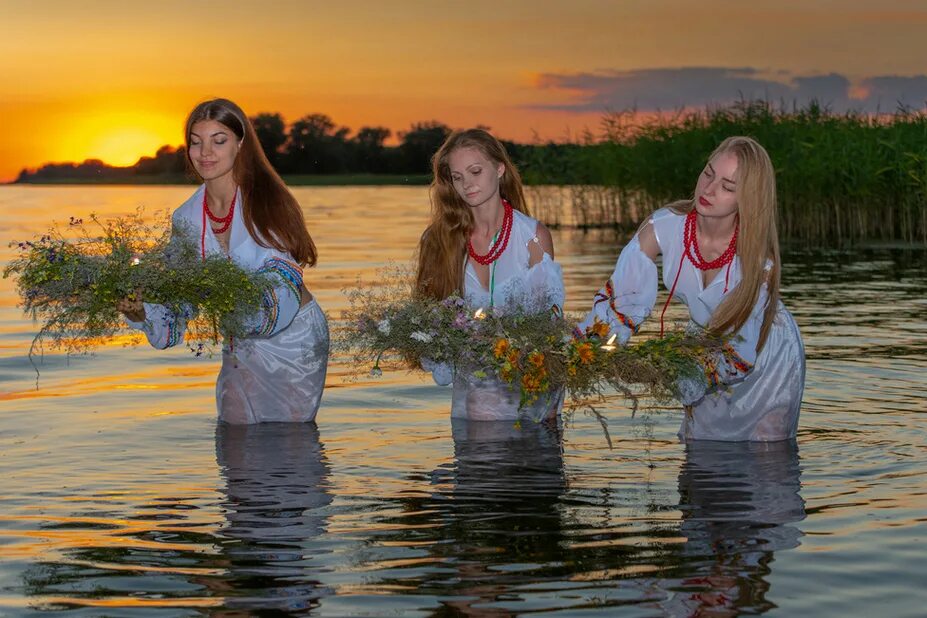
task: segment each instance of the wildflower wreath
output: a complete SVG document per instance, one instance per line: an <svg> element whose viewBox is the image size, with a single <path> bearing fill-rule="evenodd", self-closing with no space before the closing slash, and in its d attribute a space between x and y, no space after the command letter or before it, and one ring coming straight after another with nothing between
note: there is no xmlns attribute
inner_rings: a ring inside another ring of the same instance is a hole
<svg viewBox="0 0 927 618"><path fill-rule="evenodd" d="M163 304L178 311L183 307L192 308L197 317L189 324L186 342L196 354L201 354L224 337L244 335L246 316L260 307L262 293L270 284L265 275L244 270L226 257L218 255L202 256L193 235L189 231L158 223L146 224L140 211L133 215L105 221L91 215L89 225L72 217L66 229L56 228L34 240L10 243L20 251L4 269L3 278L13 277L25 311L42 324L30 347L30 359L38 344L47 343L68 353L85 352L125 330L125 320L116 307L118 300L138 295L147 302Z"/></svg>
<svg viewBox="0 0 927 618"><path fill-rule="evenodd" d="M468 307L462 298L455 296L439 301L412 296L400 270L381 277L386 283L372 290L361 286L347 292L351 306L345 315L347 326L336 340L336 348L348 354L355 367L372 367L372 375L381 375L384 368L421 369L422 365L446 364L455 372L480 378L494 377L520 391L522 407L564 387L573 404L581 405L605 397L610 391L619 391L636 402L640 392L663 402L677 397L678 384L684 380L704 380L703 359L720 349L722 342L706 334L679 330L657 338L622 346L615 344L606 324L597 321L580 336L574 335L575 323L558 312L526 312Z"/></svg>

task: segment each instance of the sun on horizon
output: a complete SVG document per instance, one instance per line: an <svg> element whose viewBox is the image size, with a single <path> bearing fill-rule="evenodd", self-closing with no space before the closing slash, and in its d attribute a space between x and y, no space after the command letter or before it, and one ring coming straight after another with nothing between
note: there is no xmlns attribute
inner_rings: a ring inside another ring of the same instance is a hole
<svg viewBox="0 0 927 618"><path fill-rule="evenodd" d="M88 159L97 159L114 166L131 166L144 156L153 156L158 149L165 145L175 146L182 142L182 133L177 117L161 113L118 110L99 110L82 114L61 131L61 141L53 156L56 161L81 162Z"/></svg>

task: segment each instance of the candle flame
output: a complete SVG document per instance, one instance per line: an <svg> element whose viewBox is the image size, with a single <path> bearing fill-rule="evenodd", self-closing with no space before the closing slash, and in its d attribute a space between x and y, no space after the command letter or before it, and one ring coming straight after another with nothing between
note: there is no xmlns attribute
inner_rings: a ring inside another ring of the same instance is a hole
<svg viewBox="0 0 927 618"><path fill-rule="evenodd" d="M617 336L616 334L612 334L610 338L608 340L606 344L607 345L612 346Z"/></svg>
<svg viewBox="0 0 927 618"><path fill-rule="evenodd" d="M474 318L477 319L483 319L484 315L483 308L478 308L474 314Z"/></svg>

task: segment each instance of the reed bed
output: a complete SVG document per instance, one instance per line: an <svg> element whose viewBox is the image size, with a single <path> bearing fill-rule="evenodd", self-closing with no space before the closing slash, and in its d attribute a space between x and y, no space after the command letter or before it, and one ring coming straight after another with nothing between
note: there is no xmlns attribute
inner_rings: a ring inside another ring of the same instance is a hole
<svg viewBox="0 0 927 618"><path fill-rule="evenodd" d="M537 147L520 153L526 181L531 184L557 184L567 189L556 200L549 197L538 213L548 223L581 227L631 227L649 212L670 201L690 196L708 154L725 138L732 135L751 135L767 148L777 169L781 236L794 240L851 242L861 240L883 240L927 244L927 113L901 109L892 114L869 115L855 112L835 113L815 103L802 108L783 109L760 100L718 108L647 117L629 112L608 114L603 120L605 139L586 139L584 143Z"/></svg>

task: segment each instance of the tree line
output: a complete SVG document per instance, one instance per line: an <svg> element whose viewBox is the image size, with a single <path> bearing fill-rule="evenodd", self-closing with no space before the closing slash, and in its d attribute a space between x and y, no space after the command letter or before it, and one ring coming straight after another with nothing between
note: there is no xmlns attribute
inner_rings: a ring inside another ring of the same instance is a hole
<svg viewBox="0 0 927 618"><path fill-rule="evenodd" d="M927 244L927 111L900 110L893 114L870 115L854 112L836 113L817 102L789 108L764 101L745 100L726 107L681 111L676 115L649 119L628 111L603 116L603 136L586 135L572 143L522 144L503 142L527 185L556 185L567 188L562 197L535 204L548 225L612 226L633 228L642 215L666 203L692 195L695 180L709 153L727 136L750 135L767 148L776 168L782 236L808 240L881 238ZM438 121L416 123L396 135L396 145L385 144L393 135L387 127L363 127L356 132L336 124L325 114L309 114L287 126L281 114L264 113L252 118L259 139L274 168L298 184L357 184L390 182L427 184L430 178L430 159L452 130ZM134 166L113 168L96 159L79 163L50 164L20 173L18 182L119 182L130 183L183 182L186 165L184 149L164 146L151 157L142 157Z"/></svg>
<svg viewBox="0 0 927 618"><path fill-rule="evenodd" d="M452 131L448 125L435 120L411 124L410 130L397 132L398 144L388 146L386 142L394 135L390 129L379 126L365 126L356 131L337 124L327 115L319 113L309 114L287 125L280 113L262 113L251 118L259 140L269 160L280 174L294 175L385 174L426 176L431 171L430 158ZM127 167L113 167L93 158L80 163L50 163L33 170L23 169L16 182L53 182L57 180L150 180L159 176L175 178L186 172L185 146L175 147L164 145L152 156L143 156L134 165ZM531 147L508 142L504 143L513 157Z"/></svg>

